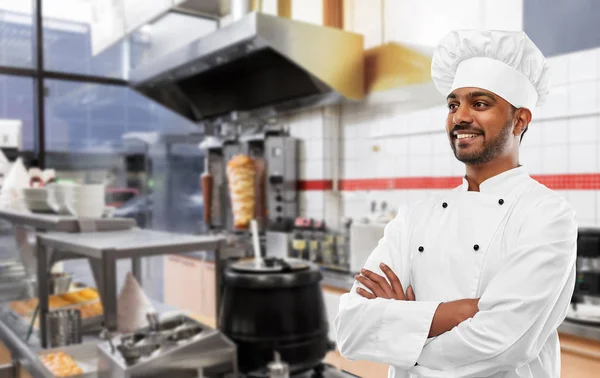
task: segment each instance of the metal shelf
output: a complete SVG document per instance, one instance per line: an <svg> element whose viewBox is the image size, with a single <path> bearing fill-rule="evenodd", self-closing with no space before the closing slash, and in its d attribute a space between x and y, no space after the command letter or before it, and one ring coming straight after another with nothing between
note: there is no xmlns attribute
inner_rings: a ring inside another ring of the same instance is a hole
<svg viewBox="0 0 600 378"><path fill-rule="evenodd" d="M77 233L78 234L54 233L38 234L38 244L46 247L55 248L61 251L68 252L95 259L110 258L115 259L141 257L169 254L176 254L201 250L215 250L224 238L219 236L200 236L188 235L142 229L136 229L128 231Z"/></svg>
<svg viewBox="0 0 600 378"><path fill-rule="evenodd" d="M102 302L104 310L104 326L112 331L117 330L117 306L116 263L118 259L129 258L137 260L143 257L191 252L202 250L213 250L217 259L226 241L224 236L197 236L142 229L133 229L126 231L75 233L63 233L59 232L41 233L37 235L37 245L38 283L40 303L40 335L42 347L46 347L47 343L46 324L46 317L49 310L48 301L48 282L47 267L50 261L55 261L76 258L87 258L89 262Z"/></svg>
<svg viewBox="0 0 600 378"><path fill-rule="evenodd" d="M0 219L4 219L16 225L27 226L34 228L39 231L81 232L80 219L76 217L22 212L13 211L4 209L0 209ZM110 231L130 229L136 225L134 219L120 218L104 218L100 219L92 219L84 221L93 221L96 231Z"/></svg>

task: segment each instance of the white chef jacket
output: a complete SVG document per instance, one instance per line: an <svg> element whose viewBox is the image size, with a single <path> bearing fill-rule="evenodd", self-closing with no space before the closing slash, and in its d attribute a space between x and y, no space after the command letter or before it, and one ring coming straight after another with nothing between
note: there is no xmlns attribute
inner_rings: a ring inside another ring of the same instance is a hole
<svg viewBox="0 0 600 378"><path fill-rule="evenodd" d="M560 350L557 328L564 319L574 290L577 230L574 211L564 199L530 177L523 166L502 173L483 182L479 192L468 191L467 181L454 190L401 209L397 217L386 226L384 236L365 264L365 268L383 275L378 265L383 261L398 275L405 290L412 285L417 301L402 301L379 298L369 300L358 295L355 290L362 284L355 283L351 292L343 295L334 325L339 350L344 357L354 360L368 360L391 365L388 377L401 378L432 377L455 377L552 378L560 376ZM480 297L479 313L438 337L427 339L434 313L441 302Z"/></svg>

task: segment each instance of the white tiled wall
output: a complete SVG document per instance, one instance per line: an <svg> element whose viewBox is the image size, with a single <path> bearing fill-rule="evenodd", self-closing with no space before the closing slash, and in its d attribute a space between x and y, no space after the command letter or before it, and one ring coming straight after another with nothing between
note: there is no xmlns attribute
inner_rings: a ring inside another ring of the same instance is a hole
<svg viewBox="0 0 600 378"><path fill-rule="evenodd" d="M390 178L395 177L462 176L465 167L453 157L444 129L446 109L444 104L431 108L409 112L359 106L345 106L341 113L341 130L339 170L342 179ZM600 172L600 48L549 58L553 87L545 105L534 112L534 119L522 142L520 159L531 174L568 174ZM323 109L296 116L290 120L291 133L303 139L302 147L301 179L331 179L331 145ZM395 206L418 199L428 192L421 190L392 190L394 191L342 192L342 216L363 216L369 209L368 202L374 198ZM600 224L600 191L573 190L560 192L573 206L578 213L578 221L583 224ZM317 216L323 213L327 203L326 194L318 192L308 192L302 194L302 208L306 215Z"/></svg>

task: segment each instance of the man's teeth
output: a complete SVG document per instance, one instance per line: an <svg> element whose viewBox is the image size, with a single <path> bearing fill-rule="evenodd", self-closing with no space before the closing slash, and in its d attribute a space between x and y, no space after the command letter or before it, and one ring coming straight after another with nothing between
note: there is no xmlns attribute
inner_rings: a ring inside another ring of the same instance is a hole
<svg viewBox="0 0 600 378"><path fill-rule="evenodd" d="M459 139L470 138L476 137L479 135L475 134L457 134L457 138Z"/></svg>

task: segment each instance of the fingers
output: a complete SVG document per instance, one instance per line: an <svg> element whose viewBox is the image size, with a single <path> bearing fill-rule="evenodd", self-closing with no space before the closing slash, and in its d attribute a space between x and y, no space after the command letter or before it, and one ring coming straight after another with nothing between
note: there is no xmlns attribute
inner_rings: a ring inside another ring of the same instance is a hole
<svg viewBox="0 0 600 378"><path fill-rule="evenodd" d="M395 273L385 264L381 262L380 266L382 270L390 282L393 292L393 298L400 300L406 300L403 288L399 279Z"/></svg>
<svg viewBox="0 0 600 378"><path fill-rule="evenodd" d="M376 297L385 298L393 298L389 295L388 295L378 283L372 280L365 276L357 275L356 274L355 278L357 281L361 283L371 291Z"/></svg>
<svg viewBox="0 0 600 378"><path fill-rule="evenodd" d="M359 288L356 290L358 294L368 299L375 299L376 297L376 296L364 289L359 287Z"/></svg>
<svg viewBox="0 0 600 378"><path fill-rule="evenodd" d="M407 299L410 301L414 301L416 300L414 292L412 288L412 286L409 286L407 290Z"/></svg>
<svg viewBox="0 0 600 378"><path fill-rule="evenodd" d="M385 278L371 271L366 269L361 270L362 275L375 283L380 287L384 294L386 298L390 299L395 298L395 296L392 288L389 284ZM379 298L379 294L375 293Z"/></svg>

